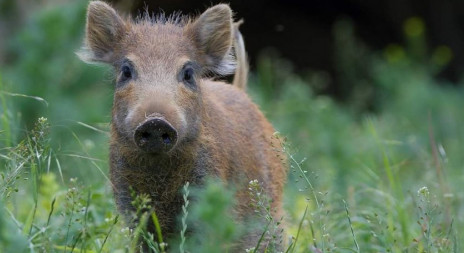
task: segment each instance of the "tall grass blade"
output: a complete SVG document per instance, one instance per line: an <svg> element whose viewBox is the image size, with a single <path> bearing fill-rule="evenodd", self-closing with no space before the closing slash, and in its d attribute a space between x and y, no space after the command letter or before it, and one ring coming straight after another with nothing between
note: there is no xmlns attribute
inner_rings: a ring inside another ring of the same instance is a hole
<svg viewBox="0 0 464 253"><path fill-rule="evenodd" d="M188 195L189 197L189 191L188 186L189 188L189 182L186 182L186 183L183 188L183 197L184 203L182 207L182 216L181 220L182 224L182 228L180 233L181 241L179 245L179 249L180 253L185 253L184 246L186 239L185 235L187 228L187 221L188 211L187 209L189 205Z"/></svg>
<svg viewBox="0 0 464 253"><path fill-rule="evenodd" d="M72 245L70 252L73 253L75 248L76 248L76 246L83 234L83 231L80 231L73 244ZM82 253L82 249L81 247L81 251Z"/></svg>
<svg viewBox="0 0 464 253"><path fill-rule="evenodd" d="M394 194L398 199L390 205L389 222L389 227L392 231L394 229L393 220L393 213L395 210L398 214L404 244L407 245L410 241L409 236L410 234L409 229L407 224L409 219L406 213L403 205L397 203L404 203L404 198L403 191L401 185L397 183L397 179L394 175L393 171L388 154L378 135L376 130L372 119L369 119L368 122L369 129L376 141L378 146L382 153L383 164L389 181L390 187Z"/></svg>
<svg viewBox="0 0 464 253"><path fill-rule="evenodd" d="M295 251L297 243L301 230L303 222L304 221L307 214L308 209L309 205L306 205L306 206L302 219L300 221L296 237L295 236L295 241L294 241L292 250L291 252L293 253ZM313 234L313 239L314 237L314 232Z"/></svg>
<svg viewBox="0 0 464 253"><path fill-rule="evenodd" d="M56 200L56 197L54 197L51 204L51 208L50 211L48 215L46 226L47 227L49 226L50 220L53 213Z"/></svg>
<svg viewBox="0 0 464 253"><path fill-rule="evenodd" d="M47 107L48 107L48 102L44 99L40 97L36 96L31 96L22 94L6 92L7 91L1 91L0 89L0 93L1 93L14 97L18 97L29 98L38 101L42 103Z"/></svg>
<svg viewBox="0 0 464 253"><path fill-rule="evenodd" d="M33 222L35 215L36 205L33 206L35 207L30 210L26 220L23 226L23 230L22 231L24 235L29 235L31 231L33 226Z"/></svg>
<svg viewBox="0 0 464 253"><path fill-rule="evenodd" d="M74 132L71 132L73 136L78 142L82 149L85 153L88 156L86 157L81 157L79 158L84 158L90 160L93 166L94 165L97 169L107 181L108 182L113 186L111 181L106 174L95 162L96 161L102 161L99 159L91 158L89 154L85 151L85 147L84 146L78 137Z"/></svg>
<svg viewBox="0 0 464 253"><path fill-rule="evenodd" d="M78 124L94 131L105 134L105 135L109 135L109 132L102 130L87 124L79 121L77 121Z"/></svg>
<svg viewBox="0 0 464 253"><path fill-rule="evenodd" d="M116 216L112 225L110 228L110 229L106 235L101 247L99 251L99 253L101 253L109 237L109 236L113 230L113 229L117 223L119 218L119 214L118 216Z"/></svg>
<svg viewBox="0 0 464 253"><path fill-rule="evenodd" d="M157 235L159 244L161 244L163 243L163 239L161 231L161 229L158 218L155 212L152 212L151 215L152 220L155 226L155 228Z"/></svg>
<svg viewBox="0 0 464 253"><path fill-rule="evenodd" d="M130 253L134 253L138 252L137 248L141 246L140 243L141 240L140 239L141 236L144 232L148 219L149 216L148 213L144 213L141 217L138 223L138 224L134 230L134 232L130 249L129 250Z"/></svg>
<svg viewBox="0 0 464 253"><path fill-rule="evenodd" d="M356 249L356 252L359 253L360 253L360 248L355 235L351 220L349 213L348 207L346 202L347 201L343 200L344 205L347 217L351 232Z"/></svg>
<svg viewBox="0 0 464 253"><path fill-rule="evenodd" d="M2 133L4 136L4 143L5 147L9 147L12 146L12 136L10 127L11 121L8 116L7 102L4 95L4 92L0 92L0 98L3 111L1 116L2 126L3 128ZM2 80L0 75L0 91L3 91L4 89Z"/></svg>
<svg viewBox="0 0 464 253"><path fill-rule="evenodd" d="M83 236L83 240L81 248L81 253L82 251L82 250L86 248L87 237L88 229L88 224L87 226L88 218L88 212L90 204L91 197L91 193L89 189L87 196L87 199L85 208L84 219L84 223L82 231Z"/></svg>
<svg viewBox="0 0 464 253"><path fill-rule="evenodd" d="M58 158L55 157L56 164L58 169L58 173L59 172L62 183L64 183L64 180L62 170L61 165L58 159Z"/></svg>
<svg viewBox="0 0 464 253"><path fill-rule="evenodd" d="M257 253L261 244L262 241L265 235L268 231L269 226L272 222L272 220L270 220L266 225L263 232L262 233L253 252L253 253Z"/></svg>

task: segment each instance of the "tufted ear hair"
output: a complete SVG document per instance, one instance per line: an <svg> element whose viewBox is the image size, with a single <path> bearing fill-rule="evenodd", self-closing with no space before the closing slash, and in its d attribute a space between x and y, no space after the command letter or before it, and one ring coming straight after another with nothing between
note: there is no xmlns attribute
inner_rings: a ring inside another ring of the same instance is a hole
<svg viewBox="0 0 464 253"><path fill-rule="evenodd" d="M233 33L233 25L232 12L229 6L225 4L218 4L208 9L203 13L191 24L187 28L187 32L193 40L197 50L200 64L207 70L221 75L225 75L233 73L235 68L235 60L232 53Z"/></svg>
<svg viewBox="0 0 464 253"><path fill-rule="evenodd" d="M114 60L115 53L119 42L127 31L126 23L124 21L111 6L101 1L93 1L89 3L87 13L86 32L85 45L77 54L84 62L102 62L109 63Z"/></svg>

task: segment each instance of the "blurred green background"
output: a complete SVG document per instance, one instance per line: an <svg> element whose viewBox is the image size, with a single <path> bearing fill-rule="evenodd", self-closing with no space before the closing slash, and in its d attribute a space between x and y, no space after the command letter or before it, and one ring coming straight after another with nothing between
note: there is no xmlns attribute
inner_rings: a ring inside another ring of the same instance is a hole
<svg viewBox="0 0 464 253"><path fill-rule="evenodd" d="M413 16L401 21L402 43L389 43L382 49L372 48L357 36L359 31L350 17L339 17L329 29L333 37L333 54L336 73L317 70L300 70L276 48L264 48L252 56L252 69L248 91L286 141L285 150L290 157L289 181L285 199L289 235L296 236L299 226L301 233L296 252L351 252L361 248L361 252L462 252L464 237L463 147L464 139L464 92L461 83L440 76L456 55L448 45L430 46L427 37L428 28L422 17ZM87 1L47 1L36 2L0 0L0 109L1 120L0 135L0 208L0 252L40 251L66 251L76 247L90 252L123 250L129 240L123 224L109 236L114 226L116 214L108 177L108 134L113 88L111 67L85 64L74 55L82 44ZM343 97L319 90L330 84L343 93ZM311 212L302 219L306 204ZM112 242L103 248L106 236ZM254 21L248 18L244 26ZM347 211L352 220L347 222Z"/></svg>

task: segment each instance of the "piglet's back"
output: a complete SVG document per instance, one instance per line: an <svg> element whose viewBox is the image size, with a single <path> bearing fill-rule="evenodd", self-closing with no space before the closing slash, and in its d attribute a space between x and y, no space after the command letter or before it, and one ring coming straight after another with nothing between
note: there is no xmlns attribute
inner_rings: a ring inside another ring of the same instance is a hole
<svg viewBox="0 0 464 253"><path fill-rule="evenodd" d="M212 81L205 81L202 87L204 108L204 126L203 133L205 140L213 151L213 156L216 163L215 172L226 181L234 181L238 183L247 183L251 180L258 180L265 188L273 201L275 207L280 206L280 197L286 177L286 171L279 141L274 136L275 130L258 108L244 91L234 86Z"/></svg>

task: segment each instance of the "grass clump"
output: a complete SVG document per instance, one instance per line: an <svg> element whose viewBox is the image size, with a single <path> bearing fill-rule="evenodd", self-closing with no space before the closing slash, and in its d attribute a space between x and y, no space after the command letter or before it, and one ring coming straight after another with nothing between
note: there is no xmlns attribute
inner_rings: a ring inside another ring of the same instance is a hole
<svg viewBox="0 0 464 253"><path fill-rule="evenodd" d="M256 213L256 217L262 220L265 225L262 233L255 247L247 251L252 252L258 252L262 250L269 252L275 252L279 250L279 245L283 245L284 241L283 234L284 236L284 231L281 225L283 217L279 218L281 219L276 221L272 214L276 210L271 210L271 201L264 191L263 187L261 185L258 180L253 180L249 182L249 193L251 201L251 205ZM259 247L264 243L263 247Z"/></svg>
<svg viewBox="0 0 464 253"><path fill-rule="evenodd" d="M190 252L232 252L235 241L241 237L245 232L242 226L234 220L234 215L232 212L234 190L224 186L222 183L215 180L209 180L204 189L197 189L192 196L196 203L193 205L188 218L192 227L192 231L202 231L199 233L194 233L187 239L186 248Z"/></svg>

